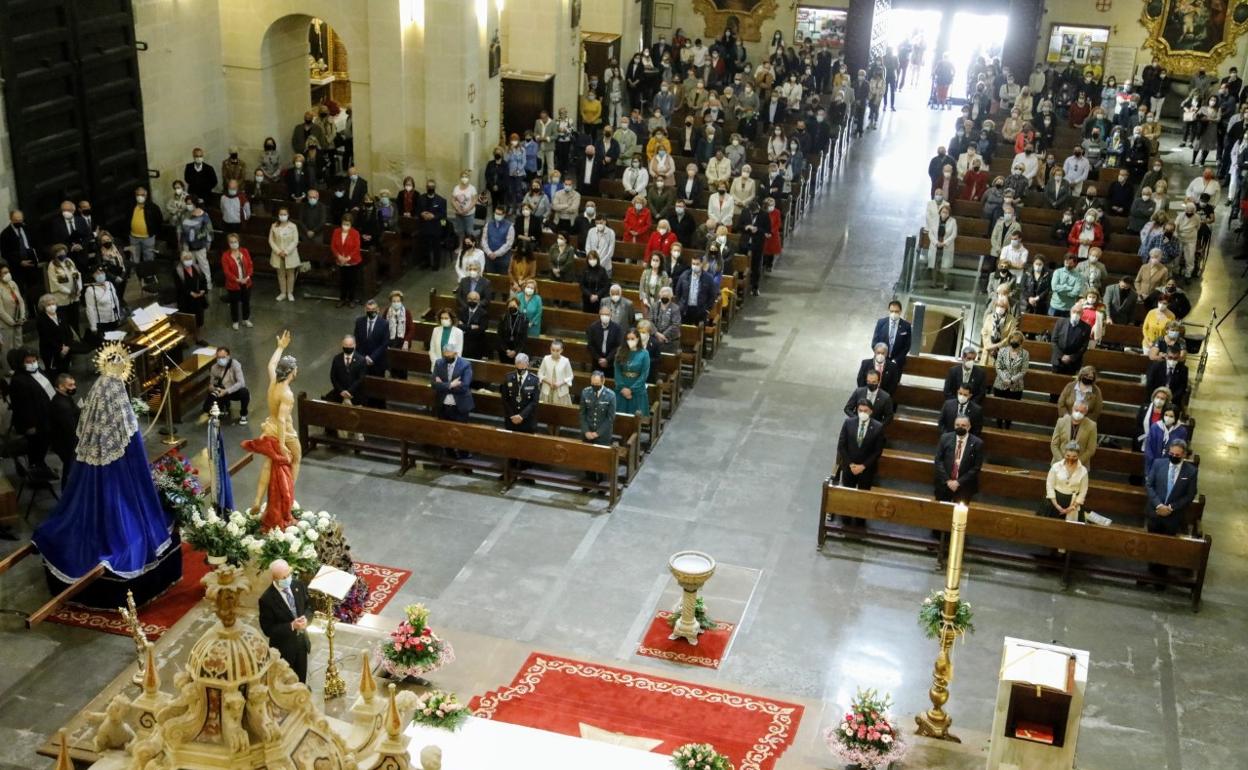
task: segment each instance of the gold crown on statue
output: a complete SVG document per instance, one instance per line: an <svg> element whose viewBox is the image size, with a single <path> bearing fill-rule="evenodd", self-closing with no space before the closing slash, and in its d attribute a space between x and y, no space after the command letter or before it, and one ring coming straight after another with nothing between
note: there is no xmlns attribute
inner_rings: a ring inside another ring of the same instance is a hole
<svg viewBox="0 0 1248 770"><path fill-rule="evenodd" d="M109 342L100 347L95 353L94 360L97 371L102 375L112 377L124 381L128 380L133 372L133 366L128 349L119 342Z"/></svg>

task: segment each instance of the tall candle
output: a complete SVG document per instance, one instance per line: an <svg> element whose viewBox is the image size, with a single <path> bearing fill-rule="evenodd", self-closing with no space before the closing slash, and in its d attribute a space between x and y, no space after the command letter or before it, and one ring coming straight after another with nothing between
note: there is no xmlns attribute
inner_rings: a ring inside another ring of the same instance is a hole
<svg viewBox="0 0 1248 770"><path fill-rule="evenodd" d="M948 560L946 590L955 590L959 587L961 566L963 556L965 532L968 514L968 509L966 505L959 503L954 507Z"/></svg>

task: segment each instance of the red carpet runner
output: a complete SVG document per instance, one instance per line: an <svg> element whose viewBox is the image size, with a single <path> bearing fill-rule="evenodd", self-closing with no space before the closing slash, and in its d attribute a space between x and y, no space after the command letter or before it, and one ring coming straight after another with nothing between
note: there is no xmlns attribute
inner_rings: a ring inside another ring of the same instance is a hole
<svg viewBox="0 0 1248 770"><path fill-rule="evenodd" d="M203 555L182 544L183 579L167 592L139 610L139 616L148 639L155 642L204 597L204 588L200 581L208 571ZM365 612L379 613L409 578L411 573L406 570L360 562L355 562L356 572L369 585L370 595L365 604ZM115 612L92 609L68 604L47 619L51 622L96 630L116 635L129 636L129 630L121 616Z"/></svg>
<svg viewBox="0 0 1248 770"><path fill-rule="evenodd" d="M476 716L580 737L582 724L613 732L663 741L652 751L666 755L687 742L708 742L731 759L738 770L769 770L794 740L803 710L802 706L614 668L532 653L510 685L473 699L469 705Z"/></svg>
<svg viewBox="0 0 1248 770"><path fill-rule="evenodd" d="M716 621L715 627L699 634L697 647L683 639L669 640L672 626L669 621L673 613L659 610L654 617L636 651L638 655L662 659L680 663L716 669L720 666L735 629L734 624Z"/></svg>

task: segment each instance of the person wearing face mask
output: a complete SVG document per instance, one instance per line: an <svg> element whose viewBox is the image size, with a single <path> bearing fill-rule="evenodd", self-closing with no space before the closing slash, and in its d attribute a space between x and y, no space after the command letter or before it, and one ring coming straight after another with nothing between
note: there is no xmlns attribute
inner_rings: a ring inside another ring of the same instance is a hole
<svg viewBox="0 0 1248 770"><path fill-rule="evenodd" d="M579 416L580 430L583 440L589 443L606 446L611 444L614 433L614 421L618 409L616 393L605 385L606 378L602 369L596 369L591 373L590 384L581 391L579 403Z"/></svg>
<svg viewBox="0 0 1248 770"><path fill-rule="evenodd" d="M1064 169L1056 169L1044 186L1043 197L1045 205L1051 209L1062 210L1068 206L1072 195L1072 186L1065 180Z"/></svg>
<svg viewBox="0 0 1248 770"><path fill-rule="evenodd" d="M630 207L625 213L624 220L624 243L643 243L648 242L652 228L651 212L646 205L646 200L644 196L639 195L634 198Z"/></svg>
<svg viewBox="0 0 1248 770"><path fill-rule="evenodd" d="M91 340L102 340L104 333L118 329L126 316L121 299L102 266L96 265L92 273L91 282L84 288L82 302L86 312Z"/></svg>
<svg viewBox="0 0 1248 770"><path fill-rule="evenodd" d="M1086 413L1088 418L1094 421L1099 421L1103 406L1104 400L1100 389L1096 382L1098 374L1094 366L1084 365L1079 370L1076 377L1071 380L1063 389L1056 400L1059 417L1069 414L1076 405L1082 405L1086 407Z"/></svg>
<svg viewBox="0 0 1248 770"><path fill-rule="evenodd" d="M78 442L76 433L81 411L75 400L77 392L77 384L73 376L67 373L62 373L56 376L55 393L48 407L48 416L50 447L60 460L62 468L60 473L62 492L76 459L75 454Z"/></svg>
<svg viewBox="0 0 1248 770"><path fill-rule="evenodd" d="M872 487L879 459L885 446L884 429L882 423L872 417L874 408L868 400L861 399L856 406L856 414L843 422L838 437L836 466L839 470L838 483L843 487L868 490Z"/></svg>
<svg viewBox="0 0 1248 770"><path fill-rule="evenodd" d="M981 348L979 362L985 365L990 365L994 363L999 350L1007 346L1008 339L1017 328L1017 321L1012 311L1011 304L1007 294L993 293L995 298L984 317L981 327Z"/></svg>
<svg viewBox="0 0 1248 770"><path fill-rule="evenodd" d="M342 217L340 226L333 231L330 238L330 249L339 272L340 292L338 307L350 307L357 303L356 297L359 267L362 262L361 249L361 236L353 225L353 218L349 213Z"/></svg>
<svg viewBox="0 0 1248 770"><path fill-rule="evenodd" d="M402 291L392 290L389 296L390 303L383 314L388 334L388 348L392 349L409 350L416 331L415 320L403 303ZM389 371L390 377L398 379L407 379L408 370L396 367L391 363ZM453 328L453 315L448 320ZM436 338L440 329L435 329L434 334ZM434 350L432 343L429 350ZM444 311L448 316L450 311ZM443 314L439 314L440 321Z"/></svg>
<svg viewBox="0 0 1248 770"><path fill-rule="evenodd" d="M207 305L207 297L210 287L206 278L190 253L182 253L179 266L173 271L177 293L177 307L180 312L195 315L197 330L202 329L204 322L204 312ZM206 344L201 341L197 340L201 344Z"/></svg>
<svg viewBox="0 0 1248 770"><path fill-rule="evenodd" d="M600 312L609 312L612 321L626 332L633 326L635 311L631 300L624 297L622 287L618 284L612 284L609 289L608 295L601 301Z"/></svg>
<svg viewBox="0 0 1248 770"><path fill-rule="evenodd" d="M155 247L156 235L164 224L159 207L148 199L147 189L141 186L134 189L134 204L128 220L130 246L137 262L152 262L155 258ZM182 222L174 222L175 227L180 227Z"/></svg>
<svg viewBox="0 0 1248 770"><path fill-rule="evenodd" d="M474 222L474 211L478 193L476 187L471 184L469 170L464 170L459 177L457 185L452 189L450 201L452 218L452 222L457 239L461 241L467 235L473 235L475 231Z"/></svg>
<svg viewBox="0 0 1248 770"><path fill-rule="evenodd" d="M294 289L301 262L298 252L298 245L300 238L300 226L290 221L289 210L284 206L279 208L277 218L270 228L268 241L270 248L270 263L278 277L279 293L276 301L295 301ZM307 238L319 240L325 220L325 210L313 202L318 199L316 191L312 191L304 205L302 226L307 230ZM248 299L246 303L249 308L250 278L251 272L249 267L244 274L248 277L247 291ZM232 315L237 329L237 318L232 305ZM230 287L230 279L227 271L227 291ZM244 320L249 319L249 312L244 312ZM252 326L248 320L247 327ZM249 255L247 261L250 266Z"/></svg>
<svg viewBox="0 0 1248 770"><path fill-rule="evenodd" d="M241 186L247 179L247 163L242 160L237 146L231 146L226 157L221 164L221 184L227 184L231 181L235 181Z"/></svg>
<svg viewBox="0 0 1248 770"><path fill-rule="evenodd" d="M950 429L941 435L934 459L934 496L937 501L969 503L978 490L978 480L984 459L984 448L982 439L974 432L971 418L963 413L955 418Z"/></svg>
<svg viewBox="0 0 1248 770"><path fill-rule="evenodd" d="M6 265L0 263L0 351L13 351L22 346L23 327L29 316L25 300L10 268ZM12 372L6 357L0 356L0 376L7 376Z"/></svg>
<svg viewBox="0 0 1248 770"><path fill-rule="evenodd" d="M1089 470L1098 445L1098 429L1095 419L1089 416L1088 403L1075 403L1069 413L1059 417L1051 434L1050 444L1051 454L1051 462L1056 463L1062 460L1067 446L1073 443L1078 447L1079 460Z"/></svg>
<svg viewBox="0 0 1248 770"><path fill-rule="evenodd" d="M1186 459L1188 450L1187 440L1172 438L1166 449L1166 456L1155 461L1147 473L1146 488L1148 493L1147 528L1149 532L1174 535L1179 534L1186 526L1187 509L1198 495L1198 467ZM1149 572L1161 579L1168 575L1165 565L1149 564ZM1155 590L1164 590L1164 583L1158 583Z"/></svg>
<svg viewBox="0 0 1248 770"><path fill-rule="evenodd" d="M1172 394L1172 402L1180 407L1187 403L1189 392L1189 374L1187 366L1180 354L1180 349L1176 346L1168 349L1159 357L1150 363L1145 378L1145 388L1152 393L1163 387Z"/></svg>
<svg viewBox="0 0 1248 770"><path fill-rule="evenodd" d="M666 139L665 135L660 132L652 137L648 146L655 145L657 138L659 143L653 155L649 161L648 169L651 179L657 181L661 178L667 187L674 188L676 181L676 163Z"/></svg>
<svg viewBox="0 0 1248 770"><path fill-rule="evenodd" d="M192 159L184 167L182 178L186 181L188 193L197 198L209 199L218 184L218 177L214 168L204 161L204 152L203 148L195 147L192 152Z"/></svg>
<svg viewBox="0 0 1248 770"><path fill-rule="evenodd" d="M1203 219L1194 201L1189 198L1184 205L1184 209L1175 219L1175 230L1181 249L1181 256L1177 264L1171 265L1171 272L1175 275L1181 275L1186 278L1190 278L1195 267L1198 238Z"/></svg>
<svg viewBox="0 0 1248 770"><path fill-rule="evenodd" d="M739 175L733 180L729 192L735 202L735 209L743 211L757 199L757 184L751 176L752 168L747 164L742 167Z"/></svg>
<svg viewBox="0 0 1248 770"><path fill-rule="evenodd" d="M612 320L612 312L608 304L609 300L604 300L601 308L597 310L599 321L592 323L587 330L587 342L588 348L593 358L594 366L605 371L611 368L613 360L623 341L624 331L620 325Z"/></svg>
<svg viewBox="0 0 1248 770"><path fill-rule="evenodd" d="M282 174L279 155L276 146L276 139L270 136L264 139L261 158L257 167L257 171L262 174L265 182L274 183L281 179Z"/></svg>
<svg viewBox="0 0 1248 770"><path fill-rule="evenodd" d="M1148 259L1140 268L1135 277L1135 288L1138 296L1149 297L1159 286L1164 286L1170 277L1170 271L1163 261L1163 254L1161 248L1153 248L1148 254Z"/></svg>
<svg viewBox="0 0 1248 770"><path fill-rule="evenodd" d="M363 356L358 353L354 335L345 335L342 340L342 353L335 356L331 364L330 377L331 389L323 398L332 402L353 405L360 405L364 404L363 389L364 379L367 374L367 365Z"/></svg>
<svg viewBox="0 0 1248 770"><path fill-rule="evenodd" d="M642 273L639 283L639 294L645 316L650 317L653 308L659 301L659 293L661 289L670 285L670 278L664 266L665 256L662 252L652 252L650 259Z"/></svg>
<svg viewBox="0 0 1248 770"><path fill-rule="evenodd" d="M635 158L630 161L629 166L623 173L622 181L625 192L631 196L637 197L645 195L650 179L648 170L643 168L639 159Z"/></svg>
<svg viewBox="0 0 1248 770"><path fill-rule="evenodd" d="M1105 285L1108 275L1108 271L1101 258L1103 253L1099 247L1089 248L1087 260L1076 265L1076 273L1082 280L1086 292L1096 292L1098 296L1097 300L1099 304L1099 293Z"/></svg>
<svg viewBox="0 0 1248 770"><path fill-rule="evenodd" d="M28 467L39 477L46 479L55 479L58 475L46 465L46 456L51 439L50 406L56 392L48 374L41 369L38 356L32 351L20 347L7 352L8 363L14 371L9 384L8 400L12 418L12 431L26 439L26 455ZM8 528L0 528L0 539L13 539Z"/></svg>
<svg viewBox="0 0 1248 770"><path fill-rule="evenodd" d="M943 393L946 400L955 399L959 387L964 386L969 388L972 399L977 405L981 405L987 392L987 382L986 369L976 364L978 354L974 347L967 345L962 350L961 361L950 368L946 375L943 389Z"/></svg>
<svg viewBox="0 0 1248 770"><path fill-rule="evenodd" d="M551 342L549 355L542 358L538 373L540 388L539 402L568 406L572 405L570 389L574 379L571 363L563 354L563 342L557 338Z"/></svg>
<svg viewBox="0 0 1248 770"><path fill-rule="evenodd" d="M504 206L495 205L492 219L487 224L482 243L482 248L485 258L485 268L487 272L500 273L507 273L510 264L512 251L515 244L516 234L516 229L510 220L506 218Z"/></svg>
<svg viewBox="0 0 1248 770"><path fill-rule="evenodd" d="M639 414L644 417L649 415L650 407L647 386L650 370L650 355L641 344L639 332L629 329L624 336L624 345L620 346L614 359L614 376L617 392L617 409L627 414Z"/></svg>
<svg viewBox="0 0 1248 770"><path fill-rule="evenodd" d="M649 318L653 331L654 336L662 352L674 353L679 351L679 340L681 320L680 306L675 301L672 286L664 286L658 290L658 301L651 305L649 312Z"/></svg>
<svg viewBox="0 0 1248 770"><path fill-rule="evenodd" d="M585 254L595 253L605 274L609 277L612 272L612 259L615 248L615 231L607 226L606 217L598 216L595 222L595 226L588 232L582 241Z"/></svg>
<svg viewBox="0 0 1248 770"><path fill-rule="evenodd" d="M515 239L516 246L513 252L513 257L508 266L507 272L512 292L517 292L527 279L535 278L537 273L537 262L535 252L543 235L541 221L528 205L522 205L521 210L514 223Z"/></svg>
<svg viewBox="0 0 1248 770"><path fill-rule="evenodd" d="M207 252L213 240L213 223L205 208L203 201L195 199L187 215L181 223L183 254L189 254L195 262L197 267L208 283L208 288L211 292L211 278Z"/></svg>
<svg viewBox="0 0 1248 770"><path fill-rule="evenodd" d="M1080 513L1088 491L1088 471L1080 460L1080 445L1072 440L1063 446L1061 457L1050 467L1046 480L1046 499L1037 513L1041 516L1052 518L1063 518L1069 521L1081 521Z"/></svg>
<svg viewBox="0 0 1248 770"><path fill-rule="evenodd" d="M575 190L573 178L568 177L562 179L562 186L555 193L551 202L551 208L556 232L566 235L574 232L581 204L581 194Z"/></svg>
<svg viewBox="0 0 1248 770"><path fill-rule="evenodd" d="M250 393L246 386L241 362L232 357L229 347L221 346L216 349L214 362L209 371L210 386L202 408L201 422L207 422L212 406L216 404L223 418L228 419L230 415L230 405L233 400L239 402L240 408L239 425L247 425Z"/></svg>
<svg viewBox="0 0 1248 770"><path fill-rule="evenodd" d="M1164 336L1169 328L1170 324L1176 320L1173 312L1169 310L1168 303L1163 295L1146 315L1142 324L1142 348L1146 351L1150 350L1156 342Z"/></svg>
<svg viewBox="0 0 1248 770"><path fill-rule="evenodd" d="M880 341L872 344L873 355L861 361L856 378L856 386L860 388L867 386L867 373L874 371L879 377L880 387L891 396L895 393L901 374L898 364L888 358L888 346L886 342Z"/></svg>
<svg viewBox="0 0 1248 770"><path fill-rule="evenodd" d="M1133 450L1137 452L1143 452L1152 425L1162 420L1165 409L1171 405L1171 394L1168 388L1160 387L1152 391L1149 401L1143 404L1136 410L1135 423L1138 433L1133 440ZM1144 474L1146 475L1151 463L1145 463ZM1142 481L1143 477L1133 479L1133 483Z"/></svg>
<svg viewBox="0 0 1248 770"><path fill-rule="evenodd" d="M537 290L537 281L530 277L519 285L514 295L514 299L519 305L519 309L528 321L528 334L535 337L541 335L543 308L543 300Z"/></svg>
<svg viewBox="0 0 1248 770"><path fill-rule="evenodd" d="M314 609L309 599L307 586L301 580L293 579L291 567L285 560L279 559L270 564L271 584L262 594L258 602L259 624L271 647L275 648L295 673L300 682L306 682L308 654L311 648L306 628L313 617Z"/></svg>
<svg viewBox="0 0 1248 770"><path fill-rule="evenodd" d="M354 326L354 337L357 342L358 354L362 356L367 367L367 373L372 376L384 377L386 370L386 352L389 346L391 336L388 321L382 317L378 303L370 298L364 305L365 314L356 319Z"/></svg>
<svg viewBox="0 0 1248 770"><path fill-rule="evenodd" d="M46 290L55 301L60 319L76 334L79 326L79 309L83 286L83 281L77 266L70 258L67 247L63 244L57 243L52 246L50 250L52 257L45 269Z"/></svg>
<svg viewBox="0 0 1248 770"><path fill-rule="evenodd" d="M496 350L499 360L506 364L514 363L516 355L524 349L530 332L526 315L519 308L519 302L515 297L511 297L508 302L506 311L499 320L496 332Z"/></svg>
<svg viewBox="0 0 1248 770"><path fill-rule="evenodd" d="M302 202L308 197L310 191L317 189L317 181L314 169L307 163L304 155L296 154L292 160L292 165L284 171L282 177L285 183L288 196L297 203Z"/></svg>
<svg viewBox="0 0 1248 770"><path fill-rule="evenodd" d="M550 276L557 281L568 281L573 279L576 251L574 247L570 244L566 235L559 233L556 237L547 254L550 267Z"/></svg>
<svg viewBox="0 0 1248 770"><path fill-rule="evenodd" d="M1050 335L1052 344L1051 365L1053 372L1063 374L1072 374L1079 370L1082 360L1091 340L1092 328L1082 320L1082 308L1081 301L1075 300L1068 312L1070 317L1057 320ZM1074 258L1068 257L1068 261Z"/></svg>
<svg viewBox="0 0 1248 770"><path fill-rule="evenodd" d="M865 385L855 388L844 406L843 410L846 417L856 418L857 404L861 401L866 400L871 404L873 417L886 426L891 422L895 412L895 406L889 394L880 385L880 374L873 369L867 372Z"/></svg>
<svg viewBox="0 0 1248 770"><path fill-rule="evenodd" d="M1150 424L1143 441L1144 473L1147 474L1149 469L1160 459L1166 459L1167 448L1173 440L1189 441L1189 428L1184 422L1181 408L1177 404L1164 401L1164 405L1156 410L1160 416Z"/></svg>

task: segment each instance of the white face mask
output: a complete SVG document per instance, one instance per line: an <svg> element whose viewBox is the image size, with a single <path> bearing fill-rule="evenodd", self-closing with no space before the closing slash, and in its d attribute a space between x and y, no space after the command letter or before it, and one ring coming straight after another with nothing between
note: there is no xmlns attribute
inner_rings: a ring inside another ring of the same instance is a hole
<svg viewBox="0 0 1248 770"><path fill-rule="evenodd" d="M870 412L858 411L858 417L859 421L863 423L869 421L870 417Z"/></svg>
<svg viewBox="0 0 1248 770"><path fill-rule="evenodd" d="M874 359L877 364L883 364L886 358L885 354L875 354Z"/></svg>
<svg viewBox="0 0 1248 770"><path fill-rule="evenodd" d="M1155 398L1153 401L1154 406L1156 409L1160 409L1164 407L1166 402L1165 398Z"/></svg>
<svg viewBox="0 0 1248 770"><path fill-rule="evenodd" d="M283 223L287 222L289 220L289 216L285 214L280 214L278 217L279 221Z"/></svg>
<svg viewBox="0 0 1248 770"><path fill-rule="evenodd" d="M1081 422L1084 418L1084 414L1080 412L1072 412L1072 421L1076 423Z"/></svg>
<svg viewBox="0 0 1248 770"><path fill-rule="evenodd" d="M532 297L535 293L535 289L531 287L526 287L524 290L524 294L528 297Z"/></svg>
<svg viewBox="0 0 1248 770"><path fill-rule="evenodd" d="M964 405L969 402L969 397L960 393L957 397L957 403Z"/></svg>

